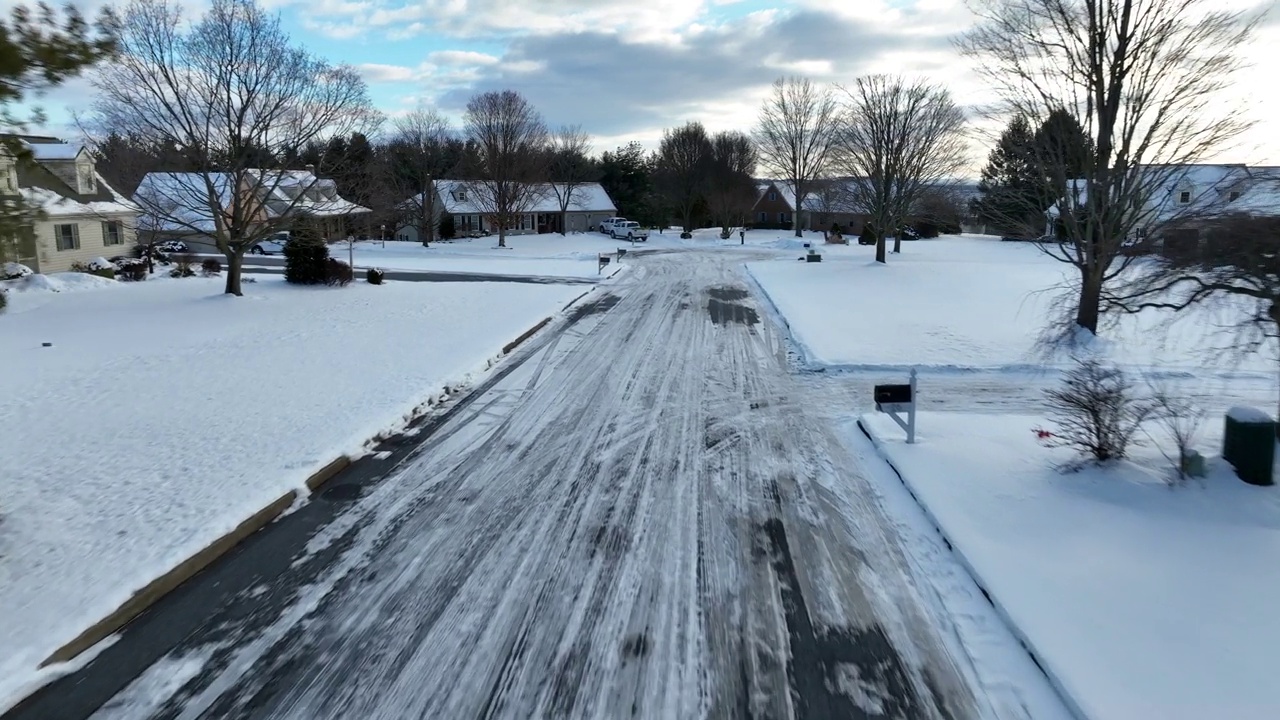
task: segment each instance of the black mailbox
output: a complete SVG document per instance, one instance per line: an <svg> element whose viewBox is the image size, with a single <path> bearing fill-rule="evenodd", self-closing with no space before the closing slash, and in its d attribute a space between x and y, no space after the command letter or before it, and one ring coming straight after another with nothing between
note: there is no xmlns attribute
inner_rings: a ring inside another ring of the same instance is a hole
<svg viewBox="0 0 1280 720"><path fill-rule="evenodd" d="M888 404L903 404L913 402L912 392L912 388L910 384L890 384L888 385L876 385L874 388L874 400L877 405Z"/></svg>
<svg viewBox="0 0 1280 720"><path fill-rule="evenodd" d="M619 248L617 251L617 255L619 259L623 258L626 255L627 251L625 248Z"/></svg>

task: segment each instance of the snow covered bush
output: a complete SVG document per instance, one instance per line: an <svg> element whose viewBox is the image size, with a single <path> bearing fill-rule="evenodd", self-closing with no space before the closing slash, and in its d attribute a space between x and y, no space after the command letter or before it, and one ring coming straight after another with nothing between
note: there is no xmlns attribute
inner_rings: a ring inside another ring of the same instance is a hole
<svg viewBox="0 0 1280 720"><path fill-rule="evenodd" d="M1124 458L1143 422L1152 413L1152 402L1135 396L1132 382L1124 372L1117 368L1104 365L1096 358L1088 357L1076 360L1076 365L1065 374L1062 387L1046 390L1047 416L1058 428L1046 439L1049 446L1073 448L1086 459L1101 463Z"/></svg>
<svg viewBox="0 0 1280 720"><path fill-rule="evenodd" d="M71 264L70 271L75 272L95 275L109 279L114 279L115 275L115 266L108 261L102 258L98 258L87 263L78 261Z"/></svg>
<svg viewBox="0 0 1280 720"><path fill-rule="evenodd" d="M216 258L205 258L201 264L201 273L203 277L214 277L219 275L222 271L222 263Z"/></svg>
<svg viewBox="0 0 1280 720"><path fill-rule="evenodd" d="M285 282L296 284L320 284L328 282L328 270L329 250L327 245L313 229L304 226L294 229L289 242L285 244L283 251L285 258Z"/></svg>
<svg viewBox="0 0 1280 720"><path fill-rule="evenodd" d="M374 285L379 285L383 284L384 276L384 271L378 268L368 268L366 275L367 282Z"/></svg>
<svg viewBox="0 0 1280 720"><path fill-rule="evenodd" d="M176 278L181 278L192 277L197 274L194 268L196 257L190 254L184 253L171 256L174 267L170 272L170 276Z"/></svg>
<svg viewBox="0 0 1280 720"><path fill-rule="evenodd" d="M327 259L326 268L326 283L331 286L337 285L343 288L353 280L353 268L345 262L332 257Z"/></svg>
<svg viewBox="0 0 1280 720"><path fill-rule="evenodd" d="M443 213L438 226L438 234L440 239L445 240L455 239L456 235L456 224L453 215L449 213Z"/></svg>
<svg viewBox="0 0 1280 720"><path fill-rule="evenodd" d="M111 259L116 269L116 278L123 281L142 281L146 279L148 274L148 265L145 259L137 257L122 256Z"/></svg>
<svg viewBox="0 0 1280 720"><path fill-rule="evenodd" d="M14 262L6 262L0 270L0 280L7 280L20 279L29 275L33 274L32 269L20 263Z"/></svg>

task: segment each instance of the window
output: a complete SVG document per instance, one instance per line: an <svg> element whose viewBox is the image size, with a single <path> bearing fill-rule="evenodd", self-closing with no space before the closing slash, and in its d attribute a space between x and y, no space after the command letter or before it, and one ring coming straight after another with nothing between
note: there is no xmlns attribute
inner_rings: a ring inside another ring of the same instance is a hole
<svg viewBox="0 0 1280 720"><path fill-rule="evenodd" d="M466 189L458 189L456 193L457 199L460 201L466 201Z"/></svg>
<svg viewBox="0 0 1280 720"><path fill-rule="evenodd" d="M1190 191L1184 191L1179 192L1179 203L1186 204L1190 203L1191 195Z"/></svg>
<svg viewBox="0 0 1280 720"><path fill-rule="evenodd" d="M11 162L0 161L0 191L7 193L14 193L17 191L16 166Z"/></svg>
<svg viewBox="0 0 1280 720"><path fill-rule="evenodd" d="M777 199L777 195L776 191L771 190L768 194L768 200L772 201L776 201Z"/></svg>
<svg viewBox="0 0 1280 720"><path fill-rule="evenodd" d="M82 194L92 194L97 192L95 175L91 165L84 163L79 163L77 167L78 185L79 183L78 191Z"/></svg>
<svg viewBox="0 0 1280 720"><path fill-rule="evenodd" d="M789 222L790 218L788 213L784 212L780 212L778 215L778 223L784 223Z"/></svg>
<svg viewBox="0 0 1280 720"><path fill-rule="evenodd" d="M56 225L54 228L56 243L56 250L63 251L76 250L80 248L80 243L78 233L78 225L74 224L66 224L62 225Z"/></svg>
<svg viewBox="0 0 1280 720"><path fill-rule="evenodd" d="M123 235L120 221L107 221L102 223L103 242L104 246L123 245Z"/></svg>
<svg viewBox="0 0 1280 720"><path fill-rule="evenodd" d="M758 215L757 221L760 223L766 223L768 220L767 213L761 211Z"/></svg>

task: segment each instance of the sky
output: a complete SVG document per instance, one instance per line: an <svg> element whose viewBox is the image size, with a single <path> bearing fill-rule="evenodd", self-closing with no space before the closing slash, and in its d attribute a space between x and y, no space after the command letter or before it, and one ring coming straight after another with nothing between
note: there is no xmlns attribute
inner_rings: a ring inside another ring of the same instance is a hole
<svg viewBox="0 0 1280 720"><path fill-rule="evenodd" d="M390 116L429 106L458 121L467 99L476 92L511 88L520 91L540 110L551 127L576 123L590 134L597 153L636 140L653 149L665 129L697 119L711 130L750 130L772 82L782 75L802 75L821 83L849 83L859 75L880 72L926 77L949 88L963 106L989 101L988 89L954 49L951 41L973 21L962 0L258 0L279 15L295 41L333 63L351 64L367 79L374 104ZM1248 54L1253 66L1241 75L1233 99L1258 125L1217 160L1280 165L1280 98L1275 97L1274 73L1280 69L1280 9L1273 9ZM77 78L37 101L50 117L49 131L65 134L72 113L86 109L93 93L86 80ZM198 13L208 0L176 0ZM103 4L102 0L74 0L89 12ZM980 142L974 148L974 168L980 167L985 151ZM1222 5L1254 6L1260 0L1222 0ZM0 0L6 11L14 0Z"/></svg>

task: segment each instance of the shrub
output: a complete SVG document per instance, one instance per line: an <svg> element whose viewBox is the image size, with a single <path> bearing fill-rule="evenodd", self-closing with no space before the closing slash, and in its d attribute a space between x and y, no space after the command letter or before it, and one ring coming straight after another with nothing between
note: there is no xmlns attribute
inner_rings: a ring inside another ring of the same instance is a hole
<svg viewBox="0 0 1280 720"><path fill-rule="evenodd" d="M20 263L14 262L6 262L0 269L0 280L7 280L20 279L29 275L33 274L32 269Z"/></svg>
<svg viewBox="0 0 1280 720"><path fill-rule="evenodd" d="M192 277L196 275L194 267L196 260L195 256L187 253L176 255L171 257L174 267L170 272L170 277L179 278Z"/></svg>
<svg viewBox="0 0 1280 720"><path fill-rule="evenodd" d="M74 272L94 275L108 279L115 279L115 266L107 261L100 258L87 263L78 261L71 264L70 271Z"/></svg>
<svg viewBox="0 0 1280 720"><path fill-rule="evenodd" d="M110 259L116 270L116 278L123 281L141 281L146 279L149 269L146 260L137 257L121 256Z"/></svg>
<svg viewBox="0 0 1280 720"><path fill-rule="evenodd" d="M378 268L368 268L366 275L367 282L374 285L379 285L383 284L384 276L385 275L384 271Z"/></svg>
<svg viewBox="0 0 1280 720"><path fill-rule="evenodd" d="M1062 387L1046 390L1048 418L1058 426L1058 431L1046 439L1048 445L1075 449L1087 460L1103 463L1124 458L1142 423L1152 413L1152 403L1134 396L1132 383L1121 369L1104 365L1096 358L1077 359L1075 367L1066 373Z"/></svg>
<svg viewBox="0 0 1280 720"><path fill-rule="evenodd" d="M345 262L332 257L327 259L326 266L326 283L331 286L335 285L344 287L353 280L353 268Z"/></svg>
<svg viewBox="0 0 1280 720"><path fill-rule="evenodd" d="M320 284L328 282L328 269L329 251L328 246L312 228L304 226L295 230L284 247L285 265L285 278L287 282L295 284Z"/></svg>
<svg viewBox="0 0 1280 720"><path fill-rule="evenodd" d="M4 289L0 289L0 313L3 313L7 305L7 290Z"/></svg>
<svg viewBox="0 0 1280 720"><path fill-rule="evenodd" d="M870 224L864 224L861 232L859 235L859 243L867 243L874 244L877 240L876 233Z"/></svg>
<svg viewBox="0 0 1280 720"><path fill-rule="evenodd" d="M843 234L842 233L841 229L838 223L833 222L830 229L830 234L837 235Z"/></svg>
<svg viewBox="0 0 1280 720"><path fill-rule="evenodd" d="M940 235L940 228L939 224L931 220L922 220L915 223L912 228L919 238L929 239L936 238Z"/></svg>
<svg viewBox="0 0 1280 720"><path fill-rule="evenodd" d="M1168 452L1156 442L1162 454L1171 464L1173 471L1171 484L1181 484L1190 476L1190 462L1192 447L1198 437L1206 415L1204 409L1193 400L1174 394L1169 387L1157 382L1148 381L1151 391L1151 415L1173 445L1173 452Z"/></svg>
<svg viewBox="0 0 1280 720"><path fill-rule="evenodd" d="M456 237L456 226L454 218L451 213L443 213L440 219L438 229L438 234L440 239L447 240L452 239Z"/></svg>
<svg viewBox="0 0 1280 720"><path fill-rule="evenodd" d="M222 271L222 263L216 258L205 258L201 264L201 273L203 277L212 277L220 275Z"/></svg>

